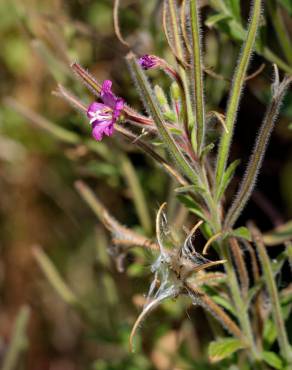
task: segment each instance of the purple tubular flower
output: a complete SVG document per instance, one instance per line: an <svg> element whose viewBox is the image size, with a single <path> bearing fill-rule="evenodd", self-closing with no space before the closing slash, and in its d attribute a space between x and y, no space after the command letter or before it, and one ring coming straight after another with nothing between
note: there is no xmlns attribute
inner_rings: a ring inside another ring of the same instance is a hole
<svg viewBox="0 0 292 370"><path fill-rule="evenodd" d="M154 68L158 66L159 64L159 59L156 57L155 56L146 54L146 55L143 56L139 58L138 62L143 69L146 70Z"/></svg>
<svg viewBox="0 0 292 370"><path fill-rule="evenodd" d="M90 123L92 126L92 135L96 141L101 141L104 135L109 136L113 135L114 129L114 125L120 116L124 107L124 100L115 96L112 92L111 88L113 83L109 80L105 80L102 85L100 96L103 103L94 102L90 104L87 111L87 115L90 119Z"/></svg>

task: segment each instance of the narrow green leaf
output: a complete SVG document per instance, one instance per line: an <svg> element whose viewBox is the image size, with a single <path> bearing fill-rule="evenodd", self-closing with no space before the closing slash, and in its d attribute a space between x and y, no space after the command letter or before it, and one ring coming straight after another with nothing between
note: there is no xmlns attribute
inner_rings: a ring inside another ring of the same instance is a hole
<svg viewBox="0 0 292 370"><path fill-rule="evenodd" d="M229 0L229 7L231 12L238 21L240 22L241 18L241 17L240 0Z"/></svg>
<svg viewBox="0 0 292 370"><path fill-rule="evenodd" d="M190 193L190 192L195 194L198 193L201 195L204 195L202 194L206 193L206 189L203 188L195 185L189 185L185 186L182 186L175 189L175 192L179 194Z"/></svg>
<svg viewBox="0 0 292 370"><path fill-rule="evenodd" d="M221 306L227 311L233 315L235 318L237 314L235 309L229 301L223 297L218 295L214 295L216 296L212 296L212 298L217 304Z"/></svg>
<svg viewBox="0 0 292 370"><path fill-rule="evenodd" d="M123 154L120 159L121 166L124 177L128 185L132 195L132 197L136 210L138 216L142 226L146 234L151 234L152 228L152 222L148 205L143 189L143 188L137 173L132 163L128 157Z"/></svg>
<svg viewBox="0 0 292 370"><path fill-rule="evenodd" d="M152 90L148 81L144 73L133 54L129 54L127 58L132 72L140 91L141 97L143 99L146 108L153 119L161 136L164 143L172 156L175 160L181 172L194 184L198 184L198 178L194 170L187 161L183 154L171 135L167 128L166 124L163 119L163 117L158 104L155 98L152 93Z"/></svg>
<svg viewBox="0 0 292 370"><path fill-rule="evenodd" d="M274 0L268 0L266 2L267 4L267 8L270 15L270 18L274 28L278 41L283 53L284 54L287 61L291 66L292 63L292 44L291 40L289 36L289 32L285 24L280 7L279 6L278 1Z"/></svg>
<svg viewBox="0 0 292 370"><path fill-rule="evenodd" d="M292 220L276 228L275 229L264 234L263 237L265 244L269 246L273 246L281 244L285 243L284 242L292 240Z"/></svg>
<svg viewBox="0 0 292 370"><path fill-rule="evenodd" d="M202 152L201 153L201 157L199 158L204 159L210 152L211 151L212 151L215 146L215 144L213 143L211 143L209 144L203 148Z"/></svg>
<svg viewBox="0 0 292 370"><path fill-rule="evenodd" d="M239 227L239 228L232 230L229 234L230 236L234 236L235 237L244 239L250 241L252 240L250 231L245 227Z"/></svg>
<svg viewBox="0 0 292 370"><path fill-rule="evenodd" d="M195 118L195 122L197 133L197 149L199 156L203 148L204 143L205 131L205 110L204 99L203 78L202 55L201 56L202 49L200 33L200 27L198 5L196 0L190 0L189 5L191 32L190 31L192 48L193 48L191 73L194 95Z"/></svg>
<svg viewBox="0 0 292 370"><path fill-rule="evenodd" d="M277 337L277 331L276 326L273 320L269 319L266 319L264 323L263 337L264 339L265 348L270 348L275 341Z"/></svg>
<svg viewBox="0 0 292 370"><path fill-rule="evenodd" d="M262 0L255 0L252 11L252 14L246 38L233 80L232 87L230 94L226 115L226 121L225 121L228 132L223 132L218 152L216 172L216 179L217 187L220 186L223 179L225 169L228 158L231 142L233 135L234 126L238 110L241 94L244 84L247 70L255 42L259 21L260 20Z"/></svg>
<svg viewBox="0 0 292 370"><path fill-rule="evenodd" d="M20 362L19 364L20 357L23 352L28 346L27 331L28 322L30 317L30 308L27 306L22 306L17 316L13 330L12 336L9 347L7 350L4 358L2 358L2 363L1 370L13 370L20 367L17 367L17 365L21 366Z"/></svg>
<svg viewBox="0 0 292 370"><path fill-rule="evenodd" d="M182 204L184 204L189 211L195 214L201 219L205 220L206 221L207 219L203 209L201 205L192 198L189 196L188 196L180 194L177 197Z"/></svg>
<svg viewBox="0 0 292 370"><path fill-rule="evenodd" d="M75 295L63 279L59 273L56 268L44 252L39 248L35 247L33 251L35 258L44 274L52 286L64 301L68 304L73 305L77 304L77 298Z"/></svg>
<svg viewBox="0 0 292 370"><path fill-rule="evenodd" d="M212 7L220 13L224 13L229 19L223 20L215 24L222 32L226 34L232 39L238 41L245 41L245 33L241 23L234 18L232 18L230 11L224 2L220 0L210 0ZM255 49L257 53L265 58L272 63L277 64L277 66L287 73L292 74L292 67L284 61L267 47L266 46L262 47L260 43L255 44ZM290 0L278 0L283 2L282 4L287 6L287 10L292 14L292 8L290 4Z"/></svg>
<svg viewBox="0 0 292 370"><path fill-rule="evenodd" d="M169 112L164 112L163 115L164 119L170 122L176 122L177 120L176 114L172 111L167 111ZM171 128L171 132L173 132L175 134L181 135L182 131L181 129L173 128Z"/></svg>
<svg viewBox="0 0 292 370"><path fill-rule="evenodd" d="M219 201L222 197L226 190L232 179L236 169L238 166L240 162L240 160L236 160L229 165L224 173L222 181L219 187L218 188L216 196L217 201Z"/></svg>
<svg viewBox="0 0 292 370"><path fill-rule="evenodd" d="M229 228L233 226L249 199L255 184L257 176L261 167L266 149L281 105L283 99L289 85L292 81L292 77L286 77L278 86L276 78L273 88L273 95L272 100L268 108L257 139L247 167L246 172L234 201L227 213L225 220L225 227ZM276 68L276 75L278 73Z"/></svg>
<svg viewBox="0 0 292 370"><path fill-rule="evenodd" d="M205 25L210 28L211 28L219 22L224 21L229 19L233 19L230 16L224 13L220 13L213 15L207 18L206 22L205 20Z"/></svg>
<svg viewBox="0 0 292 370"><path fill-rule="evenodd" d="M247 309L248 309L253 301L253 300L255 297L259 292L262 287L263 284L261 280L260 282L255 285L251 288L249 289L247 297L247 305L246 303Z"/></svg>
<svg viewBox="0 0 292 370"><path fill-rule="evenodd" d="M55 124L21 104L12 98L6 98L5 103L15 111L17 112L30 122L34 124L44 130L48 132L58 139L69 144L77 144L81 143L81 138L75 133Z"/></svg>
<svg viewBox="0 0 292 370"><path fill-rule="evenodd" d="M169 112L171 111L170 108L168 101L168 100L164 91L159 85L155 85L154 87L154 91L159 104L163 113ZM171 113L173 113L172 111Z"/></svg>
<svg viewBox="0 0 292 370"><path fill-rule="evenodd" d="M292 291L288 289L286 290L284 290L280 292L280 302L282 307L289 305L292 303Z"/></svg>
<svg viewBox="0 0 292 370"><path fill-rule="evenodd" d="M216 340L218 341L211 342L208 348L208 354L211 362L217 362L229 357L234 353L244 347L242 343L243 342L238 339L232 338L224 338L220 339Z"/></svg>
<svg viewBox="0 0 292 370"><path fill-rule="evenodd" d="M268 351L264 351L263 353L262 351L262 357L265 362L269 365L275 369L279 370L283 370L284 369L284 365L283 361L276 353Z"/></svg>

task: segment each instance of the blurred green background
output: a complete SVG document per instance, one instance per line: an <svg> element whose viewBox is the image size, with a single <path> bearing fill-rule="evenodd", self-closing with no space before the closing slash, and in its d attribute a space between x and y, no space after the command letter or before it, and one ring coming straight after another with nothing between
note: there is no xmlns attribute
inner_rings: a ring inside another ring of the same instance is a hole
<svg viewBox="0 0 292 370"><path fill-rule="evenodd" d="M16 111L15 101L53 123L85 137L89 135L86 119L60 99L52 94L59 82L69 87L88 104L93 98L74 77L69 67L70 62L76 60L91 71L99 82L110 77L114 82L115 91L137 109L141 107L124 60L127 50L116 38L112 18L112 0L1 0L0 5L0 93L1 97L0 120L0 295L0 361L4 360L14 333L26 321L27 307L29 308L26 340L17 344L22 350L16 368L33 370L178 369L193 369L202 370L210 368L205 359L205 344L211 338L206 315L201 309L190 307L188 302L168 302L148 319L136 341L136 353L129 353L128 340L131 327L141 309L151 276L150 267L154 257L136 250L125 257L126 273L118 272L114 262L107 253L111 238L75 190L74 182L81 178L92 187L101 200L122 223L153 237L155 211L163 201L169 200L175 210L178 206L171 196L174 185L150 159L146 158L133 146L117 137L105 140L92 152L83 144L71 145L40 129L41 118L32 119ZM283 108L284 112L276 128L255 194L241 220L254 219L264 231L290 219L292 214L292 153L291 149L292 97L291 92ZM156 53L172 60L161 28L160 1L121 0L120 20L122 32L138 54ZM271 63L261 56L255 55L251 71L255 70L263 63L267 63L264 71L249 83L241 109L232 156L242 158L242 172L263 114L271 82ZM231 76L239 48L237 36L231 34L226 22L210 28L205 27L205 63L227 77ZM225 105L229 83L208 78L206 82L208 110L221 110ZM133 169L142 187L149 214L148 220L139 214L131 183ZM268 16L262 28L262 41L284 60ZM289 32L292 24L289 1L283 1L283 14ZM203 21L214 15L215 8L203 7ZM63 285L58 293L51 284L55 278L63 278ZM153 72L150 77L159 79L161 86L167 88L167 81L159 73ZM247 18L249 1L242 5L243 19ZM225 364L211 367L225 370ZM219 130L214 126L214 136Z"/></svg>

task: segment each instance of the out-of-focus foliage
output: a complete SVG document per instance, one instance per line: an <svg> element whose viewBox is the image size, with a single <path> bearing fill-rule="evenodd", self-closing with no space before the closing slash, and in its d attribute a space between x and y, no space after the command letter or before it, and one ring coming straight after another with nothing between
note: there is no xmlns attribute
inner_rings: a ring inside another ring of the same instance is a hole
<svg viewBox="0 0 292 370"><path fill-rule="evenodd" d="M137 107L138 100L123 58L127 51L119 42L114 34L112 20L112 2L108 0L41 0L8 0L0 2L0 66L1 76L0 91L2 102L0 110L0 187L1 193L0 216L1 247L0 276L1 299L0 306L0 353L2 361L18 324L26 310L26 305L30 306L28 326L24 329L25 344L20 345L19 369L55 369L69 370L154 369L226 369L226 363L209 365L206 360L206 343L212 338L211 329L221 331L208 315L198 308L194 309L189 302L166 302L145 325L142 338L137 339L136 354L129 353L128 341L132 325L145 300L141 292L147 292L152 256L136 249L126 256L126 272L120 274L107 251L109 242L108 235L85 205L74 188L75 180L82 178L90 184L103 202L119 220L139 231L149 222L139 215L139 199L135 198L132 185L133 173L142 187L152 227L147 233L153 237L155 209L168 197L174 185L153 162L127 143L116 138L98 144L84 140L75 145L39 129L40 120L17 113L9 97L60 127L73 131L83 138L89 137L89 128L85 119L52 94L59 82L70 87L89 103L92 98L70 72L69 63L75 60L88 67L99 82L111 76L114 81L116 93ZM258 207L254 213L254 202L243 217L256 218L264 229L271 229L279 213L272 205L280 203L281 219L291 217L292 211L291 169L292 159L289 147L292 134L288 127L292 117L291 94L286 99L284 115L276 130L276 138L269 153L258 194L253 198ZM231 77L242 34L236 23L239 19L239 1L223 1L234 13L228 16L217 10L215 2L202 10L206 27L205 64L227 78ZM126 0L121 3L121 29L137 53L156 53L166 58L170 57L161 28L160 1L144 1ZM243 105L239 131L256 131L259 122L250 122L250 110L263 112L262 103L267 102L268 90L267 77L271 70L268 64L263 74L250 82L247 100ZM207 77L206 88L209 92L208 109L214 110L224 106L229 83ZM263 23L261 51L268 39L270 49L284 61L284 56L275 38L271 40L270 35L274 33L269 15ZM179 230L186 217L176 201L170 198L168 208L170 222L176 221ZM246 158L246 146L252 145L243 133L243 140L235 145L236 156ZM291 30L291 19L286 15L292 12L289 0L280 0L288 26ZM254 70L263 62L269 64L264 52L255 57ZM281 184L274 180L269 184L276 170ZM267 355L267 363L278 360ZM219 128L214 126L214 137ZM154 77L160 72L153 72Z"/></svg>

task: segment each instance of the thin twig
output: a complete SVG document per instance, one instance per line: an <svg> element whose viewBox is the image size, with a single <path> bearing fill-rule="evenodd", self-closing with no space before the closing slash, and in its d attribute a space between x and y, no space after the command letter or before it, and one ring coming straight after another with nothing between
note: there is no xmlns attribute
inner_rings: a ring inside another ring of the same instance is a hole
<svg viewBox="0 0 292 370"><path fill-rule="evenodd" d="M120 27L119 24L119 14L120 0L114 0L113 15L114 27L115 33L120 42L125 46L129 48L131 48L130 47L129 43L125 40L121 33Z"/></svg>

